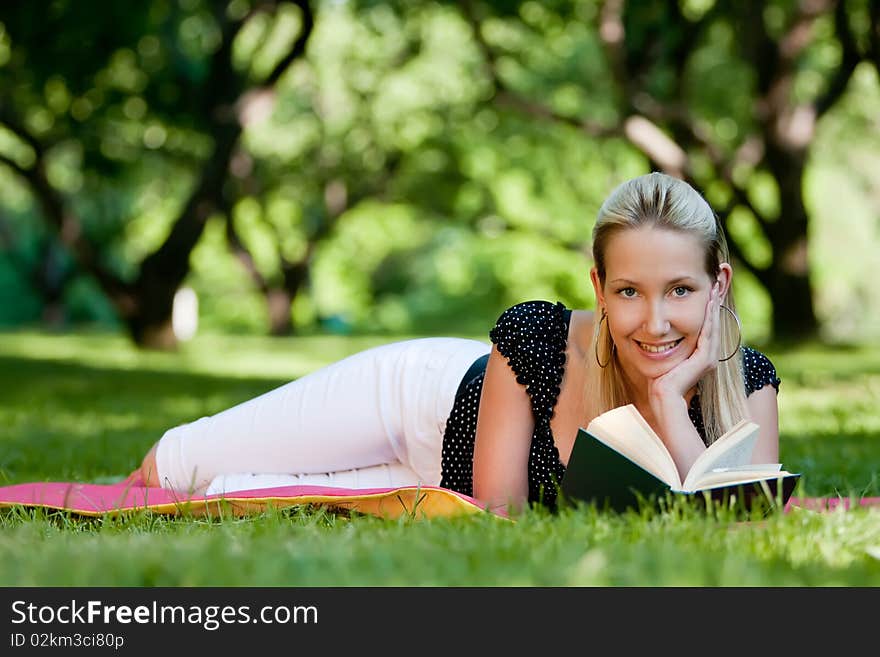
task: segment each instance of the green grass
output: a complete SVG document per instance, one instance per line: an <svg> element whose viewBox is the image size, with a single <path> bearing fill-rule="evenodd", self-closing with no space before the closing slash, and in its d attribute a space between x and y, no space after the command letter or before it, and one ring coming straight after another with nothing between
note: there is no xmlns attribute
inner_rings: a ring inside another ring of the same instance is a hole
<svg viewBox="0 0 880 657"><path fill-rule="evenodd" d="M859 586L880 586L880 511L864 509L822 514L802 510L749 522L725 513L705 514L681 506L664 513L603 514L583 507L553 515L534 509L511 523L486 515L444 519L390 521L302 506L240 519L173 518L145 513L91 519L42 510L10 509L0 512L0 586ZM122 337L96 334L56 335L22 332L0 335L0 485L43 480L111 481L129 472L166 428L200 415L214 413L343 356L389 339L314 337L283 339L202 336L176 354L137 353ZM804 473L796 495L880 495L880 351L870 348L835 348L817 345L788 350L765 348L783 378L780 396L781 452L786 468Z"/></svg>

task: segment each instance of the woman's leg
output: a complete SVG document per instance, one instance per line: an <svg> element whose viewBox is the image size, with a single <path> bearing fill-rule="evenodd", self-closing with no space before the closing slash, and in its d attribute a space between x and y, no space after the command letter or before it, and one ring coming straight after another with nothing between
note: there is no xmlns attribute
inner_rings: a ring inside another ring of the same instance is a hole
<svg viewBox="0 0 880 657"><path fill-rule="evenodd" d="M426 338L389 344L361 352L217 414L168 430L154 448L154 463L149 455L143 464L148 478L168 489L204 491L216 477L235 474L258 474L321 475L391 464L405 464L424 485L438 485L440 478L440 457L443 432L458 383L472 361L489 350L489 345L478 341L450 338Z"/></svg>
<svg viewBox="0 0 880 657"><path fill-rule="evenodd" d="M244 473L217 475L203 493L208 495L223 494L236 491L271 488L287 486L320 486L357 489L376 488L390 488L420 484L421 479L410 467L400 462L341 471L311 474L262 474Z"/></svg>

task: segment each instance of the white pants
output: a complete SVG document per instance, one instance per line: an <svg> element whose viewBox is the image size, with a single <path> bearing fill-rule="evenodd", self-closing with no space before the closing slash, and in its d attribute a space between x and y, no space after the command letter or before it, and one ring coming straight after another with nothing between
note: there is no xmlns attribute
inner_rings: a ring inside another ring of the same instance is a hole
<svg viewBox="0 0 880 657"><path fill-rule="evenodd" d="M457 338L424 338L397 342L365 350L219 413L170 429L161 438L156 453L157 471L163 488L190 490L207 486L206 494L287 485L324 485L351 488L390 487L408 485L440 485L442 439L459 383L473 361L490 351L489 343Z"/></svg>

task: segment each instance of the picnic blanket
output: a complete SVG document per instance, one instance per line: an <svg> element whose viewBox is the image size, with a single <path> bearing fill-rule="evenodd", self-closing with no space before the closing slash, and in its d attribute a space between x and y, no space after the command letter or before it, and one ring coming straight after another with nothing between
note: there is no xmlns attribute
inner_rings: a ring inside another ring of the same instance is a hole
<svg viewBox="0 0 880 657"><path fill-rule="evenodd" d="M25 506L67 511L86 516L97 516L144 510L160 514L231 515L241 516L265 511L269 508L283 508L301 505L318 505L333 509L340 509L387 518L396 518L406 515L416 518L443 517L487 512L476 499L445 488L433 486L412 486L358 489L308 485L294 485L227 492L213 495L191 495L159 488L149 488L125 482L113 484L98 484L67 482L35 482L0 487L0 507ZM820 512L844 510L858 506L880 506L880 497L864 497L858 500L834 497L793 497L786 502L785 513L797 508Z"/></svg>
<svg viewBox="0 0 880 657"><path fill-rule="evenodd" d="M20 506L64 510L87 516L97 516L142 510L148 510L158 514L231 515L241 516L266 511L269 507L280 508L310 504L374 515L385 518L395 518L405 515L416 517L440 517L485 512L474 498L444 488L428 486L407 486L391 488L369 488L357 489L310 485L293 485L226 492L221 494L191 495L177 491L139 486L124 482L109 485L68 482L37 482L0 487L0 507Z"/></svg>

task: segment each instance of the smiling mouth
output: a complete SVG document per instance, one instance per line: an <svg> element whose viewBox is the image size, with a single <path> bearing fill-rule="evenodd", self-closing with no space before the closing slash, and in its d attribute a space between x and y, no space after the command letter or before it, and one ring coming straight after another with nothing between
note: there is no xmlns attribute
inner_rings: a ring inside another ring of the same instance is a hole
<svg viewBox="0 0 880 657"><path fill-rule="evenodd" d="M677 346L684 338L678 338L680 339L670 342L664 343L660 345L650 345L637 341L635 341L642 350L651 353L662 353L670 350Z"/></svg>

